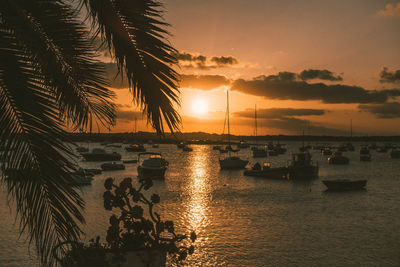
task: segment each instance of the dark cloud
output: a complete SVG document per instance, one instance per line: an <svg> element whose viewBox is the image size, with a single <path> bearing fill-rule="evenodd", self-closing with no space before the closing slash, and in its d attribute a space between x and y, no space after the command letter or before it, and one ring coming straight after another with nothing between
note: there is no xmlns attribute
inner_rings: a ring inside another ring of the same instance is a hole
<svg viewBox="0 0 400 267"><path fill-rule="evenodd" d="M316 135L344 135L348 134L345 131L331 128L323 126L324 125L314 124L308 120L301 119L290 117L285 118L275 119L266 119L258 124L268 128L279 129L291 134L301 134L302 130L306 130L307 134Z"/></svg>
<svg viewBox="0 0 400 267"><path fill-rule="evenodd" d="M181 75L181 79L180 86L182 88L194 88L206 90L210 90L221 86L229 84L231 82L225 76L219 75Z"/></svg>
<svg viewBox="0 0 400 267"><path fill-rule="evenodd" d="M239 64L239 60L232 56L215 56L208 58L205 56L191 53L183 52L180 52L173 54L177 59L180 65L185 68L191 68L200 69L204 70L209 69L225 67L230 67Z"/></svg>
<svg viewBox="0 0 400 267"><path fill-rule="evenodd" d="M272 108L268 109L261 109L257 110L257 117L261 119L264 118L281 118L285 117L304 116L309 116L314 115L318 116L326 114L325 113L325 111L321 109L304 109L284 108ZM235 112L232 114L235 116L241 117L252 118L254 117L254 110L250 109L246 109L245 111Z"/></svg>
<svg viewBox="0 0 400 267"><path fill-rule="evenodd" d="M341 76L337 75L336 75L330 71L325 69L324 70L312 69L307 69L309 70L304 70L299 74L299 78L305 81L307 80L316 79L332 81L341 81L343 80Z"/></svg>
<svg viewBox="0 0 400 267"><path fill-rule="evenodd" d="M129 121L134 121L135 119L135 118L139 120L142 119L143 115L142 112L137 111L127 110L117 109L116 116L118 120Z"/></svg>
<svg viewBox="0 0 400 267"><path fill-rule="evenodd" d="M221 56L217 57L215 56L211 58L210 61L215 63L219 66L231 65L235 65L239 63L239 61L235 58L231 56L225 57L226 56Z"/></svg>
<svg viewBox="0 0 400 267"><path fill-rule="evenodd" d="M299 81L293 78L294 73L281 72L276 75L262 76L249 80L239 79L233 82L231 89L248 94L266 97L271 99L290 100L319 100L325 103L385 103L389 98L400 95L400 90L396 89L379 91L375 90L367 90L361 87L338 84L334 85L327 85L323 83L308 83L304 81Z"/></svg>
<svg viewBox="0 0 400 267"><path fill-rule="evenodd" d="M372 105L368 104L370 105L362 104L364 105L359 105L359 109L362 111L365 111L375 115L378 118L390 119L393 118L400 118L400 103L396 102L391 102L389 103L378 104Z"/></svg>
<svg viewBox="0 0 400 267"><path fill-rule="evenodd" d="M382 71L381 71L379 75L380 75L380 82L383 83L396 83L400 82L400 70L393 71L389 71L388 68L384 67Z"/></svg>
<svg viewBox="0 0 400 267"><path fill-rule="evenodd" d="M306 109L284 108L272 108L268 109L261 109L257 110L258 123L259 127L276 129L289 134L300 134L304 128L305 129L312 134L325 135L342 135L346 133L344 131L326 127L322 125L316 124L309 120L296 118L299 116L321 116L325 114L326 110L316 109ZM254 109L247 109L243 111L233 113L233 120L242 118L241 123L242 125L246 124L250 126L254 123Z"/></svg>

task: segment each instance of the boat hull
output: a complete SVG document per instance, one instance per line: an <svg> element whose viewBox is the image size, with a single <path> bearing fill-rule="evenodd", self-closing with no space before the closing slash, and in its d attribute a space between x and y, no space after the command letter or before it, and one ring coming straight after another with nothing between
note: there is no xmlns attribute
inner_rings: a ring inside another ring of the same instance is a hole
<svg viewBox="0 0 400 267"><path fill-rule="evenodd" d="M365 189L366 183L367 185L367 180L347 181L333 181L326 180L322 181L329 191L343 191L356 190L360 190Z"/></svg>
<svg viewBox="0 0 400 267"><path fill-rule="evenodd" d="M158 168L149 168L141 166L138 166L138 174L139 178L143 178L160 179L165 179L165 173L167 168L166 167Z"/></svg>
<svg viewBox="0 0 400 267"><path fill-rule="evenodd" d="M221 170L222 169L244 169L248 163L248 161L247 160L235 159L234 160L229 158L225 159L219 160Z"/></svg>

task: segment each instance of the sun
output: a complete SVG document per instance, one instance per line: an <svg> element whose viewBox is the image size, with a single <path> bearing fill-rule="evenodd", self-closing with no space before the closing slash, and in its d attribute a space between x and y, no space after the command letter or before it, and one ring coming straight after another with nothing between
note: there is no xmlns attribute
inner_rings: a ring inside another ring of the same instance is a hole
<svg viewBox="0 0 400 267"><path fill-rule="evenodd" d="M202 115L206 114L208 110L208 106L206 101L203 99L196 99L192 101L192 112L197 115Z"/></svg>

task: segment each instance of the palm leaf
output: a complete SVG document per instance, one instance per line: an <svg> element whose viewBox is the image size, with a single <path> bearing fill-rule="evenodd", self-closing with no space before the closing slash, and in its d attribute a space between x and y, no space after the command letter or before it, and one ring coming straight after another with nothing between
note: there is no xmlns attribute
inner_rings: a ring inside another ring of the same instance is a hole
<svg viewBox="0 0 400 267"><path fill-rule="evenodd" d="M35 243L42 265L53 266L54 262L51 251L56 244L68 240L78 240L81 233L79 225L85 221L81 213L84 205L83 201L73 185L74 181L71 174L76 169L75 158L64 141L68 141L65 130L68 123L74 127L85 128L94 118L105 124L113 123L114 117L114 105L109 102L113 95L107 88L101 67L93 58L95 54L86 32L75 19L76 15L69 6L60 1L46 0L31 1L15 0L0 0L0 142L6 145L6 150L1 159L3 164L2 181L6 184L10 199L15 201L22 231L26 230L30 235L30 240Z"/></svg>
<svg viewBox="0 0 400 267"><path fill-rule="evenodd" d="M125 0L106 0L102 1L92 0L81 0L83 6L87 8L89 17L92 21L92 25L96 32L108 46L117 63L120 73L127 78L132 92L134 101L142 108L147 117L149 122L158 133L164 133L164 121L172 132L179 129L180 117L176 110L174 105L179 105L178 75L172 67L177 63L173 55L176 50L166 43L165 39L168 33L164 28L169 25L162 21L161 5L158 1L146 0L129 1Z"/></svg>

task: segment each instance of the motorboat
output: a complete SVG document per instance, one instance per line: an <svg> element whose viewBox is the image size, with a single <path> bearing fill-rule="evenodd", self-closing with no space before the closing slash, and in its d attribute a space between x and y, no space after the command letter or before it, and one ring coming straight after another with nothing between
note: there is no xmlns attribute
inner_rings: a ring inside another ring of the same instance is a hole
<svg viewBox="0 0 400 267"><path fill-rule="evenodd" d="M242 140L242 142L241 140L237 146L239 148L246 149L244 148L249 148L250 146L247 142Z"/></svg>
<svg viewBox="0 0 400 267"><path fill-rule="evenodd" d="M339 179L335 180L323 180L322 183L327 187L329 191L341 191L358 190L365 189L366 183L367 185L367 180L354 180L354 181L347 179Z"/></svg>
<svg viewBox="0 0 400 267"><path fill-rule="evenodd" d="M181 143L180 141L177 145L178 148L183 148L185 145L185 143L181 141Z"/></svg>
<svg viewBox="0 0 400 267"><path fill-rule="evenodd" d="M267 162L264 163L262 167L261 166L258 162L252 167L253 168L244 171L244 175L249 176L256 177L260 177L274 179L287 179L287 168L285 167L277 167L273 168L271 167L271 163Z"/></svg>
<svg viewBox="0 0 400 267"><path fill-rule="evenodd" d="M119 153L113 152L111 153L107 152L103 149L98 148L94 148L92 151L92 152L81 153L81 154L87 162L88 161L118 161L121 159L121 155Z"/></svg>
<svg viewBox="0 0 400 267"><path fill-rule="evenodd" d="M111 163L105 163L101 164L101 169L104 171L110 171L121 170L125 170L125 165L123 164L118 163L114 162L109 162Z"/></svg>
<svg viewBox="0 0 400 267"><path fill-rule="evenodd" d="M190 152L194 150L190 147L186 145L182 148L183 151L188 152Z"/></svg>
<svg viewBox="0 0 400 267"><path fill-rule="evenodd" d="M278 155L286 153L287 149L288 148L282 147L285 145L281 144L278 143L274 145L274 149Z"/></svg>
<svg viewBox="0 0 400 267"><path fill-rule="evenodd" d="M144 146L140 144L132 144L130 145L125 147L125 150L128 152L145 152L146 150Z"/></svg>
<svg viewBox="0 0 400 267"><path fill-rule="evenodd" d="M162 157L161 153L151 152L146 152L144 153L139 153L138 158L139 165L138 168L138 176L141 178L164 179L165 177L165 173L167 169L169 164L167 160L166 160ZM141 157L148 157L142 161L141 162Z"/></svg>
<svg viewBox="0 0 400 267"><path fill-rule="evenodd" d="M222 169L244 169L248 163L248 160L243 160L236 156L229 156L229 157L222 159L219 160L221 170Z"/></svg>
<svg viewBox="0 0 400 267"><path fill-rule="evenodd" d="M287 168L288 170L289 177L291 180L304 179L313 179L318 177L319 169L319 168L318 164L314 164L311 159L312 157L310 153L306 151L307 152L300 153L296 153L292 155L292 159L290 163Z"/></svg>
<svg viewBox="0 0 400 267"><path fill-rule="evenodd" d="M338 165L344 165L349 164L350 159L342 155L341 151L336 151L332 156L328 158L328 162L329 164Z"/></svg>
<svg viewBox="0 0 400 267"><path fill-rule="evenodd" d="M362 147L360 150L360 161L370 161L371 159L371 155L369 149L366 147Z"/></svg>

